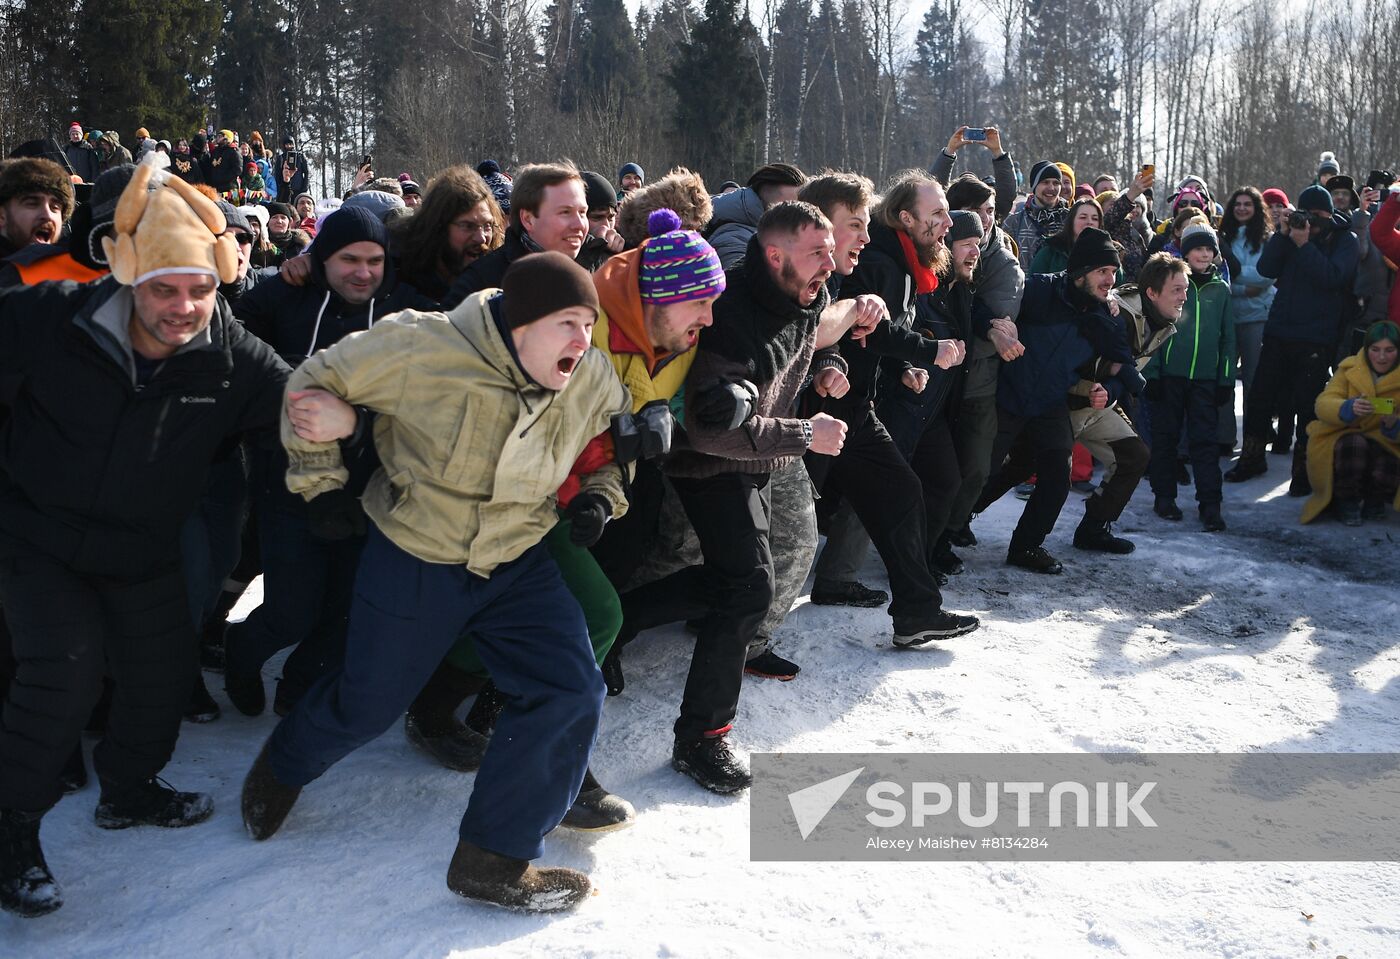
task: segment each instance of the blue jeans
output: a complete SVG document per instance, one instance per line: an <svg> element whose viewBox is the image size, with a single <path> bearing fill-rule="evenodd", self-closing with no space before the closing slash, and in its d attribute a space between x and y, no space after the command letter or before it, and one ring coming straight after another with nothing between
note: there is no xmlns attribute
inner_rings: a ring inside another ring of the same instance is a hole
<svg viewBox="0 0 1400 959"><path fill-rule="evenodd" d="M581 611L547 549L540 543L483 579L459 565L426 563L399 549L372 524L356 579L344 665L318 680L272 733L269 760L276 778L288 785L308 784L349 753L379 736L397 721L461 634L469 630L475 635L476 650L506 702L479 771L460 829L461 840L509 857L532 860L541 854L543 837L558 825L578 794L599 724L605 690Z"/></svg>

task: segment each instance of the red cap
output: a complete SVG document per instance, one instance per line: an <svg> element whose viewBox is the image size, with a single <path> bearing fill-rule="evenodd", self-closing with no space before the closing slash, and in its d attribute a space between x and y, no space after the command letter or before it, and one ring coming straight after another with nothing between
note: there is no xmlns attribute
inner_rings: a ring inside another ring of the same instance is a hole
<svg viewBox="0 0 1400 959"><path fill-rule="evenodd" d="M1271 188L1263 191L1262 198L1266 205L1271 206L1276 205L1291 206L1289 199L1285 193L1280 188Z"/></svg>

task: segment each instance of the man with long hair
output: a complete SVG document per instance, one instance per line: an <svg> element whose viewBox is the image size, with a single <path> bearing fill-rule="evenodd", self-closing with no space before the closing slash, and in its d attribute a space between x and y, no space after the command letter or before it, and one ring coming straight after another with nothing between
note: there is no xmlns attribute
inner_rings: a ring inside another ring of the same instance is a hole
<svg viewBox="0 0 1400 959"><path fill-rule="evenodd" d="M440 300L456 277L485 254L501 247L505 238L505 219L490 189L480 175L467 164L447 168L432 179L413 216L402 220L394 238L402 278L427 296Z"/></svg>

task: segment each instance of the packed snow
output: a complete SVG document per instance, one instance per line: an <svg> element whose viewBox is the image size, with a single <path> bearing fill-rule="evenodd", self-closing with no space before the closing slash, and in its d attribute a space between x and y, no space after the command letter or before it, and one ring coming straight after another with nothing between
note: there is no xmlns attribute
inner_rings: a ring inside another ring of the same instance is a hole
<svg viewBox="0 0 1400 959"><path fill-rule="evenodd" d="M186 727L165 777L179 788L212 791L218 808L212 821L189 829L104 832L93 825L96 785L63 799L45 821L41 838L68 902L57 914L31 921L0 914L0 955L25 957L306 956L444 957L481 951L494 956L1191 956L1392 958L1400 955L1400 866L1394 863L756 863L749 861L748 797L714 797L669 768L670 732L693 640L677 626L640 638L625 654L626 693L608 700L593 767L604 785L635 803L640 817L631 829L590 838L560 830L547 840L545 862L588 870L597 894L572 915L529 918L466 902L449 893L443 881L472 777L444 770L408 746L399 725L309 786L280 834L261 844L246 837L237 812L240 782L276 717L246 719L227 705L218 675L206 677L226 712L216 724ZM980 546L962 552L969 568L946 589L948 607L980 615L984 627L970 636L914 651L893 650L885 612L799 605L779 634L779 651L803 666L794 682L747 680L732 739L741 751L900 752L1208 751L1400 751L1396 516L1352 530L1330 520L1299 527L1300 501L1286 496L1287 458L1270 455L1268 475L1226 489L1227 533L1200 533L1188 486L1182 490L1183 523L1157 519L1145 481L1118 530L1139 544L1125 559L1078 552L1069 543L1083 500L1073 493L1047 546L1066 561L1063 577L1045 577L1003 566L1004 549L1022 503L1010 496L975 521ZM883 568L872 553L865 582L884 584ZM258 600L256 584L233 614L238 619Z"/></svg>

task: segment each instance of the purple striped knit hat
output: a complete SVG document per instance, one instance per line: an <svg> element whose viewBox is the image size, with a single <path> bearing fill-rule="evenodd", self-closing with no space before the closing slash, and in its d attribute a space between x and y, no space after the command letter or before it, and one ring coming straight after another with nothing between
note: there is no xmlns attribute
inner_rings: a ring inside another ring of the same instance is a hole
<svg viewBox="0 0 1400 959"><path fill-rule="evenodd" d="M680 217L671 209L661 208L651 213L647 221L649 238L643 243L639 282L642 301L662 306L717 296L724 291L726 284L725 275L719 259L712 247L696 231L682 230Z"/></svg>

